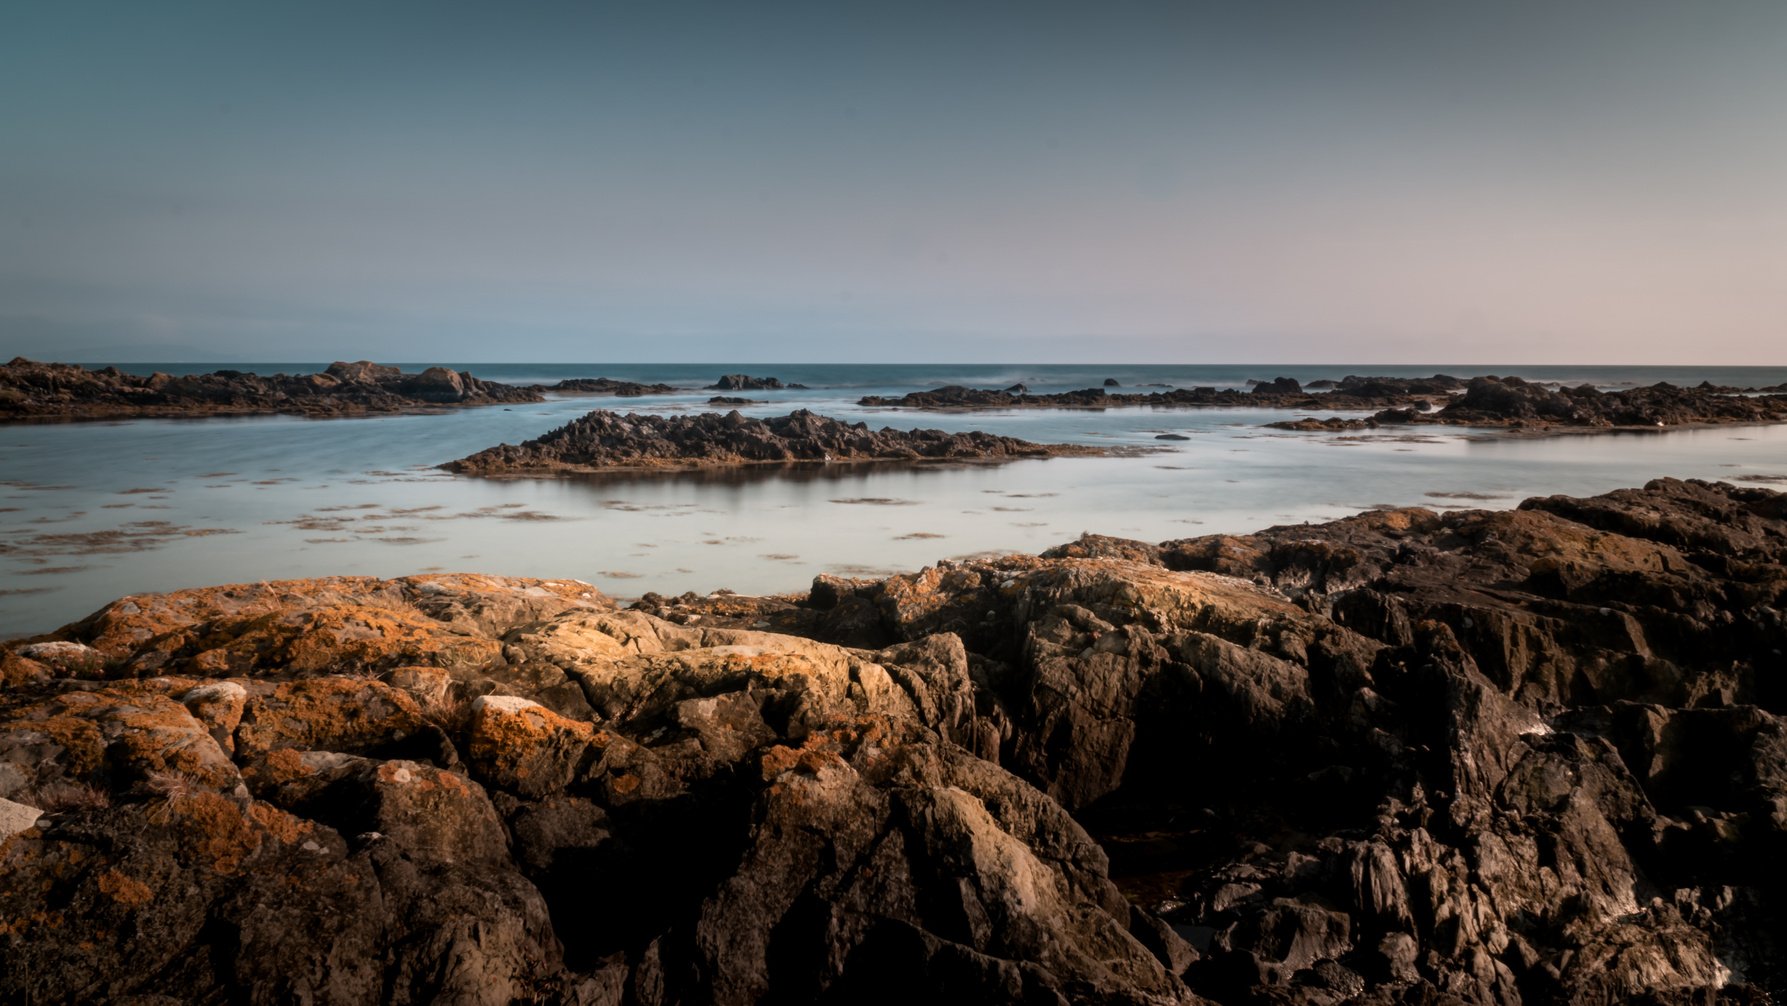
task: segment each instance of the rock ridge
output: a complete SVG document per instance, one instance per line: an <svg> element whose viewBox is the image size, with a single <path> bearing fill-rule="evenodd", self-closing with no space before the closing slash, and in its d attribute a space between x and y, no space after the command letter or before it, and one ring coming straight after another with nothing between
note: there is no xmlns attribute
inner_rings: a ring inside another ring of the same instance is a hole
<svg viewBox="0 0 1787 1006"><path fill-rule="evenodd" d="M851 424L803 410L765 419L747 418L738 412L659 416L596 410L540 437L517 445L500 445L441 466L452 472L480 475L552 475L635 469L665 469L770 464L874 461L933 462L1000 461L1027 458L1104 453L1097 448L1068 445L1045 445L981 432L949 433L937 430L872 430L864 423Z"/></svg>

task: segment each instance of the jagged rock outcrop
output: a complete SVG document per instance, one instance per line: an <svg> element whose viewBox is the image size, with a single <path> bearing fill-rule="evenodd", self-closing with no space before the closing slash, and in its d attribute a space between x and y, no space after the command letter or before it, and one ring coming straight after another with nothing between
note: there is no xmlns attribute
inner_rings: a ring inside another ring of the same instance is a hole
<svg viewBox="0 0 1787 1006"><path fill-rule="evenodd" d="M1093 535L1039 556L957 562L877 581L820 577L806 597L650 596L624 611L582 583L461 576L303 581L132 596L46 638L0 647L0 860L0 1001L71 1002L158 996L184 1001L906 1002L1617 1003L1769 1002L1787 980L1782 855L1787 852L1787 699L1787 495L1665 479L1593 499L1543 498L1504 512L1381 511L1335 522L1149 544Z"/></svg>
<svg viewBox="0 0 1787 1006"><path fill-rule="evenodd" d="M1104 853L1058 804L988 759L998 745L979 716L967 652L949 635L867 652L768 632L681 626L614 606L580 583L438 576L256 585L127 598L64 632L103 656L100 680L72 680L17 652L0 703L0 794L31 811L0 848L0 999L49 1003L161 996L183 1001L720 1003L885 1001L888 996L1122 1003L1195 1002L1154 948L1179 945L1163 924L1133 909L1107 877Z"/></svg>
<svg viewBox="0 0 1787 1006"><path fill-rule="evenodd" d="M1787 419L1787 394L1740 394L1706 387L1684 388L1664 383L1621 391L1603 392L1589 385L1555 390L1513 377L1482 377L1471 380L1464 393L1430 416L1417 417L1412 421L1470 425L1558 426L1599 428L1618 427L1652 427L1708 424L1777 422Z"/></svg>
<svg viewBox="0 0 1787 1006"><path fill-rule="evenodd" d="M310 416L334 416L397 412L427 408L541 401L538 391L482 380L469 374L435 366L413 375L367 361L333 363L322 373L306 375L260 375L232 370L178 377L159 372L146 377L127 374L112 366L97 371L70 364L42 363L16 358L0 368L0 421L28 419L88 419L145 417L188 417L285 413Z"/></svg>
<svg viewBox="0 0 1787 1006"><path fill-rule="evenodd" d="M722 375L715 383L703 390L732 391L777 390L807 390L807 386L797 383L784 384L778 377L755 377L741 373Z"/></svg>
<svg viewBox="0 0 1787 1006"><path fill-rule="evenodd" d="M481 475L545 475L643 468L686 468L777 463L877 461L993 461L1032 457L1100 454L1100 449L1070 445L1045 445L980 432L948 433L937 430L872 430L864 423L849 424L801 409L783 417L747 418L737 411L678 416L624 415L598 410L522 445L500 445L441 466L452 472Z"/></svg>
<svg viewBox="0 0 1787 1006"><path fill-rule="evenodd" d="M1304 394L1304 389L1294 378L1279 376L1268 382L1262 382L1253 386L1251 393L1256 396L1278 397L1283 396L1300 396Z"/></svg>

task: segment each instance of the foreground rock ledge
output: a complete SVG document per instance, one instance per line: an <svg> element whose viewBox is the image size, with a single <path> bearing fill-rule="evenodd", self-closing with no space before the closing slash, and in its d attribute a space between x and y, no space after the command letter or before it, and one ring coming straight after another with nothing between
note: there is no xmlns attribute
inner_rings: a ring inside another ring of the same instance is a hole
<svg viewBox="0 0 1787 1006"><path fill-rule="evenodd" d="M924 462L1000 461L1069 455L1086 456L1107 453L1096 447L1040 444L981 432L949 433L938 430L872 430L864 423L851 424L800 409L780 418L753 419L736 412L668 416L625 414L599 409L519 446L504 444L440 466L456 473L480 475L554 475L642 469L675 469L769 464L877 461Z"/></svg>
<svg viewBox="0 0 1787 1006"><path fill-rule="evenodd" d="M0 1001L759 1003L763 1002L1312 1003L1763 1002L1783 989L1787 739L1783 730L1787 496L1725 485L1664 481L1591 499L1537 498L1510 512L1387 511L1326 524L1152 544L1091 536L1042 556L951 564L877 582L820 578L805 598L655 597L624 611L583 583L463 575L305 580L127 597L56 633L0 652Z"/></svg>

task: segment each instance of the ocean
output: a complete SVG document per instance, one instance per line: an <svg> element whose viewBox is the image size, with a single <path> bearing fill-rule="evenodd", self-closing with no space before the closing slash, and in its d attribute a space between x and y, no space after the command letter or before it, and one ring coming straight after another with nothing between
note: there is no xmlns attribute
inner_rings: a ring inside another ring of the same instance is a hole
<svg viewBox="0 0 1787 1006"><path fill-rule="evenodd" d="M1615 389L1653 383L1765 386L1787 383L1787 368L1296 365L1162 366L1114 365L446 364L484 378L522 384L601 376L699 389L727 372L777 377L810 390L745 393L767 402L740 411L773 416L797 407L876 426L978 429L1031 440L1149 448L1139 456L1030 460L995 466L896 467L837 465L814 469L498 480L453 476L435 466L498 443L532 439L594 408L661 413L707 409L708 390L640 398L566 397L535 404L353 419L274 417L13 424L0 430L0 636L46 632L124 594L212 584L342 574L389 576L441 570L582 579L618 597L727 589L748 593L800 592L819 572L869 577L987 552L1036 552L1091 532L1155 541L1331 519L1379 506L1508 507L1531 495L1599 493L1666 475L1778 487L1787 479L1787 427L1727 427L1649 433L1520 438L1461 428L1366 431L1355 434L1289 433L1261 428L1288 413L1266 409L1160 410L1143 408L936 413L858 406L857 399L953 384L1050 392L1119 383L1123 390L1244 385L1282 375L1304 382L1356 373L1396 376L1514 374L1533 380ZM315 372L327 363L118 364L131 372Z"/></svg>

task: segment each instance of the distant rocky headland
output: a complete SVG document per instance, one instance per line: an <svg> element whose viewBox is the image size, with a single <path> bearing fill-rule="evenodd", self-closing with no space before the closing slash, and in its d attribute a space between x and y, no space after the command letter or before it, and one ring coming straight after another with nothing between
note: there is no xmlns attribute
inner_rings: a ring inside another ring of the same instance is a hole
<svg viewBox="0 0 1787 1006"><path fill-rule="evenodd" d="M306 375L261 375L231 370L182 377L159 373L143 376L127 374L112 366L97 371L70 364L42 363L16 358L0 368L0 419L88 419L283 414L314 416L346 416L452 407L542 401L540 392L485 380L438 366L414 374L366 361L333 363L323 372Z"/></svg>
<svg viewBox="0 0 1787 1006"><path fill-rule="evenodd" d="M858 400L860 405L937 410L963 410L1017 408L1100 408L1123 407L1179 408L1238 407L1364 409L1442 401L1451 392L1464 387L1465 381L1442 374L1428 378L1348 377L1341 381L1315 381L1309 386L1333 389L1319 394L1308 391L1295 379L1283 377L1253 385L1249 390L1211 387L1178 388L1151 392L1114 392L1098 387L1066 392L1034 394L1021 384L1001 390L949 386L893 397L868 395ZM1119 386L1113 379L1106 386Z"/></svg>
<svg viewBox="0 0 1787 1006"><path fill-rule="evenodd" d="M503 444L441 466L452 472L479 475L556 475L634 469L667 469L787 463L884 461L914 462L1011 460L1020 458L1102 454L1101 448L1042 444L980 432L948 433L937 430L873 430L864 423L851 424L803 410L767 419L748 418L736 411L673 416L626 414L597 410L522 445Z"/></svg>
<svg viewBox="0 0 1787 1006"><path fill-rule="evenodd" d="M1150 1003L1766 1003L1787 989L1787 691L1787 495L1714 483L1662 481L1593 498L1540 497L1509 511L1382 510L1331 523L1154 543L1088 536L1039 556L956 562L882 580L820 579L797 597L653 596L625 608L585 584L462 574L285 581L126 597L53 634L0 647L0 1002Z"/></svg>
<svg viewBox="0 0 1787 1006"><path fill-rule="evenodd" d="M1293 430L1359 429L1402 424L1485 426L1539 430L1558 428L1581 430L1742 423L1769 423L1787 420L1787 388L1740 389L1703 384L1689 389L1663 383L1607 393L1590 386L1554 388L1513 377L1484 376L1466 380L1441 374L1425 378L1347 377L1339 381L1313 381L1307 388L1288 376L1256 384L1249 390L1203 387L1142 393L1110 392L1102 388L1034 395L1021 385L1001 390L949 386L895 397L865 396L859 405L940 410L1145 407L1162 409L1244 407L1310 412L1377 410L1372 417L1286 420L1266 425Z"/></svg>

